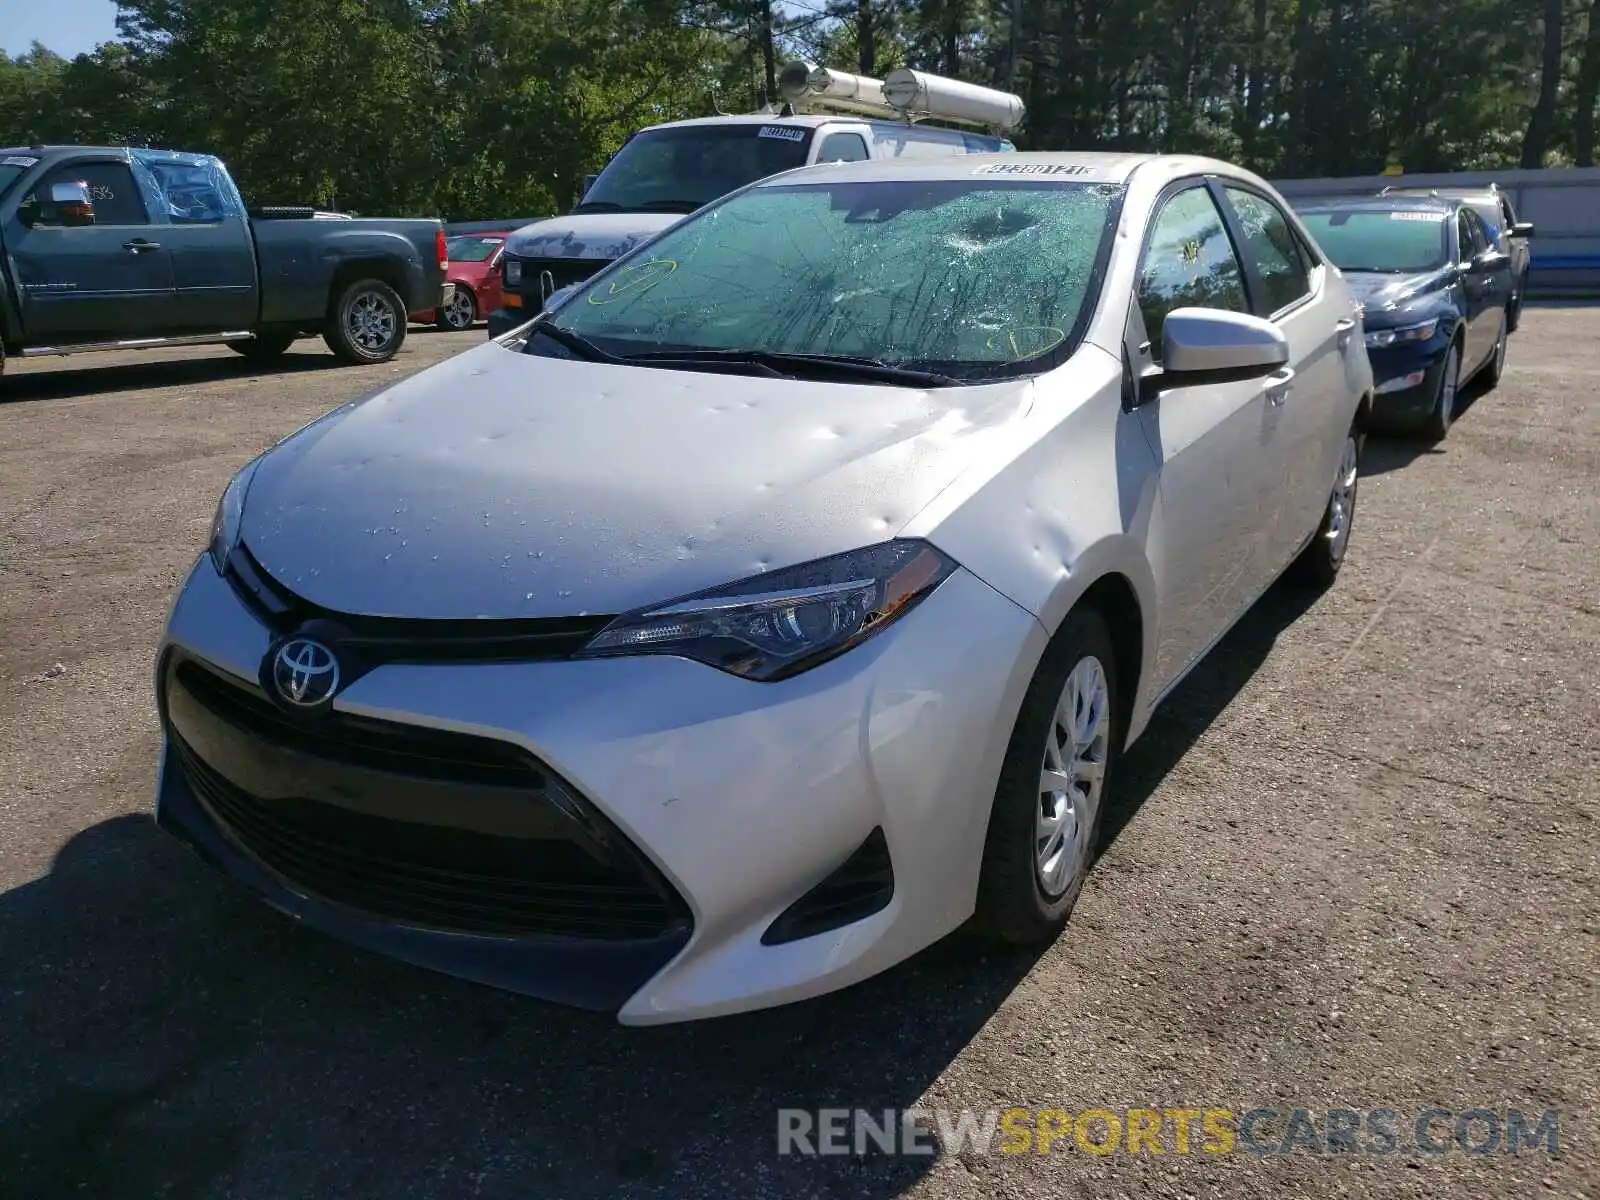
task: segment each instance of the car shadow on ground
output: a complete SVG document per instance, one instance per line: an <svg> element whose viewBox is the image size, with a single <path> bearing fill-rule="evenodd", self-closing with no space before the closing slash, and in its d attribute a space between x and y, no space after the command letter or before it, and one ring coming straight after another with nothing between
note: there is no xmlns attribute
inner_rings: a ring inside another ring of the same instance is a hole
<svg viewBox="0 0 1600 1200"><path fill-rule="evenodd" d="M817 1001L715 1021L641 1029L416 970L297 928L204 867L140 814L97 823L69 840L44 876L0 896L0 1155L13 1194L485 1196L900 1195L932 1167L930 1158L880 1155L819 1159L777 1155L778 1109L836 1107L881 1110L913 1108L1029 972L1040 951L995 951L962 932L876 979ZM1311 603L1307 592L1279 584L1183 683L1124 764L1121 802L1106 815L1113 840L1174 764L1245 684L1280 633ZM945 1100L984 1107L1004 1101L985 1094Z"/></svg>
<svg viewBox="0 0 1600 1200"><path fill-rule="evenodd" d="M61 399L209 383L236 377L276 375L339 368L342 364L328 354L320 351L320 343L304 342L305 349L294 348L272 364L260 365L230 351L212 357L156 360L131 364L126 362L19 374L9 370L0 380L0 404Z"/></svg>
<svg viewBox="0 0 1600 1200"><path fill-rule="evenodd" d="M1407 431L1378 429L1369 434L1362 456L1361 473L1366 476L1375 476L1402 469L1421 458L1447 453L1448 441L1437 441L1424 434ZM1458 393L1453 425L1467 418L1479 400L1491 395L1480 382L1471 382Z"/></svg>

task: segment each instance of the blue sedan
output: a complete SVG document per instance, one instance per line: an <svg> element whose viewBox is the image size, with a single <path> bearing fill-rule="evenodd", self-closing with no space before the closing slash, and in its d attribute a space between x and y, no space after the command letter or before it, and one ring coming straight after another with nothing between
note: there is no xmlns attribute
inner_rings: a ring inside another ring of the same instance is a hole
<svg viewBox="0 0 1600 1200"><path fill-rule="evenodd" d="M1373 421L1444 437L1454 419L1458 389L1476 377L1495 387L1504 368L1513 286L1510 257L1499 249L1482 219L1468 204L1449 199L1390 195L1306 203L1297 210L1321 248L1339 268L1364 305L1365 340L1376 383Z"/></svg>

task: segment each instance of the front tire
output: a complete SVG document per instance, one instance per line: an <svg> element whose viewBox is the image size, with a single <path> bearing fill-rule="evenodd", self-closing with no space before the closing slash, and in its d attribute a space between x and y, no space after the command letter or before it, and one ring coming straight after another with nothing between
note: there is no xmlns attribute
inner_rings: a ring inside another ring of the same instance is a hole
<svg viewBox="0 0 1600 1200"><path fill-rule="evenodd" d="M1304 584L1318 590L1329 588L1336 579L1346 555L1355 516L1364 434L1354 426L1347 434L1341 460L1324 514L1315 535L1292 565L1293 574Z"/></svg>
<svg viewBox="0 0 1600 1200"><path fill-rule="evenodd" d="M1503 315L1494 350L1489 360L1481 371L1485 391L1494 389L1502 379L1508 346L1508 337L1512 326L1509 311Z"/></svg>
<svg viewBox="0 0 1600 1200"><path fill-rule="evenodd" d="M445 331L463 331L471 328L478 318L477 306L473 292L463 285L458 284L449 303L437 311L435 322L438 329Z"/></svg>
<svg viewBox="0 0 1600 1200"><path fill-rule="evenodd" d="M1425 433L1435 441L1441 441L1446 437L1454 419L1460 371L1460 342L1453 342L1447 352L1436 389L1433 407L1425 423Z"/></svg>
<svg viewBox="0 0 1600 1200"><path fill-rule="evenodd" d="M346 363L356 365L383 363L393 358L404 344L407 328L407 312L399 296L388 284L376 279L362 279L349 284L335 302L324 329L324 340L336 356Z"/></svg>
<svg viewBox="0 0 1600 1200"><path fill-rule="evenodd" d="M1523 272L1514 290L1514 295L1508 307L1506 329L1507 333L1515 332L1519 326L1522 309L1525 299L1528 280L1528 272Z"/></svg>
<svg viewBox="0 0 1600 1200"><path fill-rule="evenodd" d="M1046 941L1060 932L1076 903L1095 855L1107 791L1119 756L1118 679L1112 640L1103 618L1090 608L1071 612L1052 640L1029 687L1011 737L994 798L984 851L974 926L1005 943L1025 944Z"/></svg>

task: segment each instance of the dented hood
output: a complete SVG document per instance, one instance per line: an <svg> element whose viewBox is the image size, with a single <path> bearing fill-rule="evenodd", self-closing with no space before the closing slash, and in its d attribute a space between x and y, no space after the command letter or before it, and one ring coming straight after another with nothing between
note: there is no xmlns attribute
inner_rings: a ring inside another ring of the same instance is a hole
<svg viewBox="0 0 1600 1200"><path fill-rule="evenodd" d="M577 259L611 261L684 219L681 213L585 213L552 218L522 227L508 238L507 252L520 257Z"/></svg>
<svg viewBox="0 0 1600 1200"><path fill-rule="evenodd" d="M250 482L242 522L243 542L271 575L299 596L335 612L426 618L507 618L619 613L780 567L890 539L1023 411L1033 391L1029 380L935 390L790 380L589 363L531 356L488 343L310 425L265 455Z"/></svg>

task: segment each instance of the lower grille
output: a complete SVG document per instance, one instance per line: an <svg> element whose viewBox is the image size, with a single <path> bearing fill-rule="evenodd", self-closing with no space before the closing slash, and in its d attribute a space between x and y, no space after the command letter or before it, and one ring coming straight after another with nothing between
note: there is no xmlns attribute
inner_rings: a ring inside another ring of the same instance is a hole
<svg viewBox="0 0 1600 1200"><path fill-rule="evenodd" d="M681 898L609 823L515 745L456 733L435 744L430 731L336 713L325 728L297 730L246 689L187 661L165 672L168 732L188 787L233 843L298 892L398 924L488 936L637 940L689 927L690 917ZM389 796L407 819L381 814ZM235 779L272 793L258 796Z"/></svg>
<svg viewBox="0 0 1600 1200"><path fill-rule="evenodd" d="M893 897L894 879L892 862L883 829L875 829L855 852L836 870L783 912L763 934L762 944L773 945L794 941L859 921L887 907Z"/></svg>

